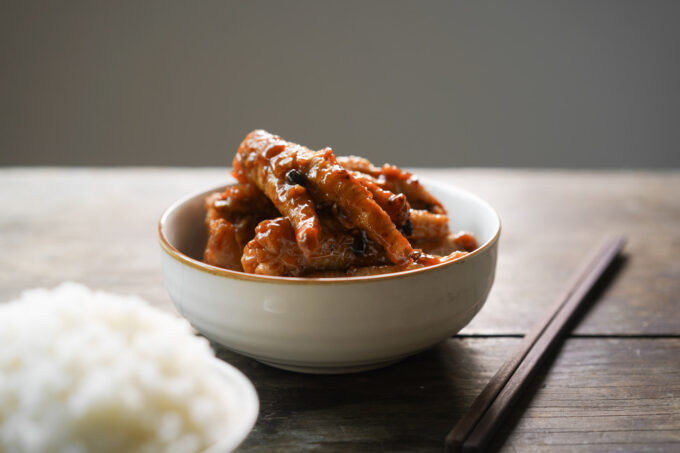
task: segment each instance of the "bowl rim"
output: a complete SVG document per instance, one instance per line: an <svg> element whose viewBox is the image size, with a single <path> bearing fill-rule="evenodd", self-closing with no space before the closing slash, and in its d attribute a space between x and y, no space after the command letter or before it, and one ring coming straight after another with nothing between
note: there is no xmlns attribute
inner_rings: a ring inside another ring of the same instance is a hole
<svg viewBox="0 0 680 453"><path fill-rule="evenodd" d="M259 399L253 384L244 373L232 365L217 357L213 357L213 365L220 378L232 383L239 401L234 401L234 406L238 406L238 417L231 423L231 427L225 430L225 436L206 449L205 453L225 453L233 451L245 440L252 430L259 415Z"/></svg>
<svg viewBox="0 0 680 453"><path fill-rule="evenodd" d="M419 273L431 271L464 262L483 252L497 242L502 229L500 217L495 209L485 200L473 193L452 184L444 183L423 178L418 178L426 186L436 187L442 190L453 190L475 200L493 213L497 224L496 230L490 239L473 251L459 258L425 267L376 275L345 277L290 277L253 274L226 269L204 263L186 255L170 244L163 232L163 228L170 214L190 200L202 195L221 190L234 183L220 185L209 189L192 192L182 197L169 206L160 217L157 227L157 232L161 248L171 257L181 263L197 270L217 276L240 280L274 283L309 284L323 284L356 283L370 281L387 280L408 277Z"/></svg>

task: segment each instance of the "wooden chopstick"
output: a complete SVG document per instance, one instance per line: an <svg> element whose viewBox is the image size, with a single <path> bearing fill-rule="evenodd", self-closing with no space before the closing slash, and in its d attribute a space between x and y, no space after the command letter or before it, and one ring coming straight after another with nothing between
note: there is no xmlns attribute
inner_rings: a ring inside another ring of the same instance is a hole
<svg viewBox="0 0 680 453"><path fill-rule="evenodd" d="M566 331L587 296L622 249L625 241L622 237L618 236L607 239L584 264L576 274L565 292L558 298L554 307L525 337L515 354L502 366L475 400L468 411L446 437L446 449L450 452L478 452L483 450L509 411L510 407L530 381L533 376Z"/></svg>

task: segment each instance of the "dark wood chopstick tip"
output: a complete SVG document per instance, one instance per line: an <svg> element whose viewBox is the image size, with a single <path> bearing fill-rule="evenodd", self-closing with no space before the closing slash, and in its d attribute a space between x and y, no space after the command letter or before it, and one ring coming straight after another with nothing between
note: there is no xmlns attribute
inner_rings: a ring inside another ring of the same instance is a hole
<svg viewBox="0 0 680 453"><path fill-rule="evenodd" d="M470 453L484 450L516 399L532 378L538 368L561 340L568 330L578 311L588 300L588 295L603 277L622 250L626 241L622 235L612 235L605 238L593 255L586 260L567 290L557 301L555 308L525 336L524 341L516 352L498 371L445 439L446 451Z"/></svg>
<svg viewBox="0 0 680 453"><path fill-rule="evenodd" d="M460 440L451 438L452 437L448 436L447 437L445 441L445 451L448 453L462 453L462 447L463 449L462 443Z"/></svg>
<svg viewBox="0 0 680 453"><path fill-rule="evenodd" d="M445 451L448 453L479 453L479 449L475 446L468 445L461 441L457 439L451 441L447 438L445 445Z"/></svg>
<svg viewBox="0 0 680 453"><path fill-rule="evenodd" d="M460 439L460 433L451 432L447 436L445 440L445 451L448 453L478 453L478 449L476 446L465 443L465 439Z"/></svg>

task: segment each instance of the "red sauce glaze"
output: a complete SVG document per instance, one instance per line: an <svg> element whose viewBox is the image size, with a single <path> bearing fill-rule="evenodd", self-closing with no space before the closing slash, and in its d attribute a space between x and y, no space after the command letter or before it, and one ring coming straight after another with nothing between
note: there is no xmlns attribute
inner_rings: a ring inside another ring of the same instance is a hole
<svg viewBox="0 0 680 453"><path fill-rule="evenodd" d="M209 237L204 256L204 261L218 266L257 274L291 276L347 276L370 275L428 266L458 258L477 247L475 237L468 233L450 234L448 219L443 205L423 187L415 176L392 165L374 166L368 160L354 156L336 158L330 148L314 151L261 130L249 133L239 147L233 162L233 174L240 184L230 187L222 194L212 194L206 200L206 221Z"/></svg>

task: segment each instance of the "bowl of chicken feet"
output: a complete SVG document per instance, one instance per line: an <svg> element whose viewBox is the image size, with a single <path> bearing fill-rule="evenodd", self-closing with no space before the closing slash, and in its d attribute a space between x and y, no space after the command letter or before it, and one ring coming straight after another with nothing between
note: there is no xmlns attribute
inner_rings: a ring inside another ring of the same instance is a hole
<svg viewBox="0 0 680 453"><path fill-rule="evenodd" d="M165 286L177 309L203 335L226 348L272 366L297 372L330 374L356 372L382 367L431 347L461 330L483 306L494 280L501 225L496 211L480 197L454 186L420 178L390 163L378 166L359 156L336 156L330 147L315 151L260 129L249 133L238 147L233 162L232 180L225 185L183 197L166 210L157 224Z"/></svg>

